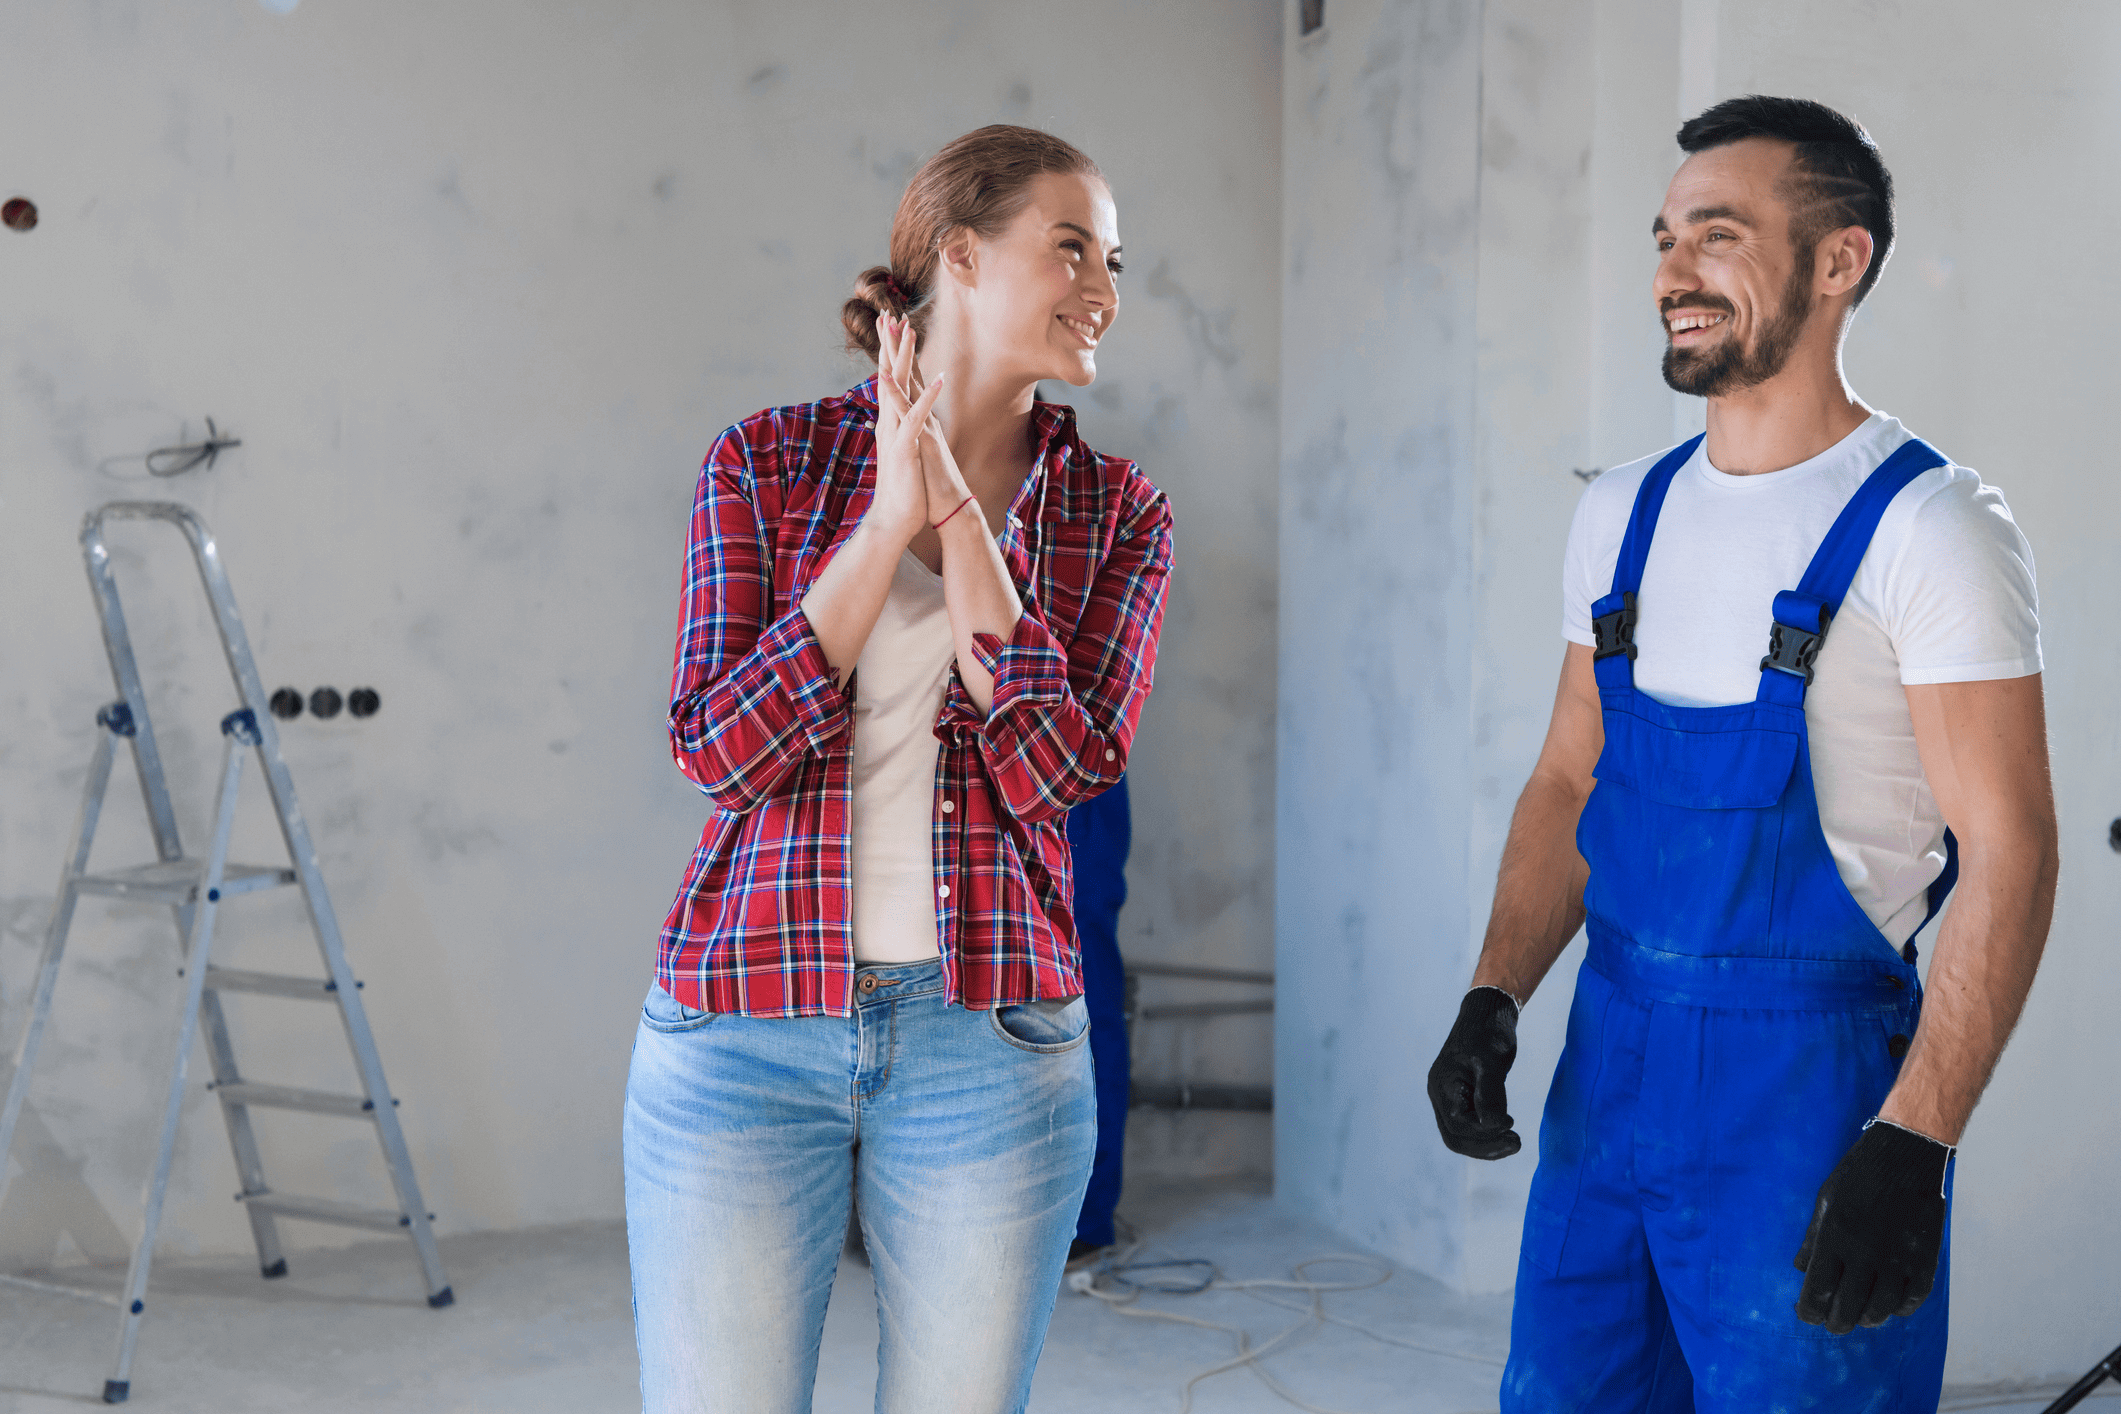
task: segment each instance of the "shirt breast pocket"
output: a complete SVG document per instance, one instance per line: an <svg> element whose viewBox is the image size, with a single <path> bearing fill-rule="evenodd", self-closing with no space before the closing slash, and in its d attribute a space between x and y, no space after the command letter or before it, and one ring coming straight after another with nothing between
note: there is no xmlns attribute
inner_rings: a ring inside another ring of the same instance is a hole
<svg viewBox="0 0 2121 1414"><path fill-rule="evenodd" d="M1050 628L1072 634L1081 621L1104 558L1105 549L1100 527L1092 522L1075 520L1042 523L1037 558L1038 571L1032 589L1040 614Z"/></svg>

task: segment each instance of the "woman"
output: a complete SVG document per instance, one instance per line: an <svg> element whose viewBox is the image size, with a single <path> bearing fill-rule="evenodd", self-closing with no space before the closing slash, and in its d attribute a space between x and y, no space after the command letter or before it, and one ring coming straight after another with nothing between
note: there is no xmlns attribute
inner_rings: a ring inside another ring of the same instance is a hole
<svg viewBox="0 0 2121 1414"><path fill-rule="evenodd" d="M917 172L894 218L890 265L866 271L843 312L850 346L878 359L879 376L836 398L763 412L723 433L705 463L692 523L670 724L678 764L716 803L668 921L634 1050L625 1115L626 1196L644 1400L648 1414L809 1410L822 1325L854 1192L881 1317L879 1411L994 1413L1023 1409L1081 1202L1094 1145L1094 1102L1065 837L1066 811L1119 780L1151 677L1171 554L1168 503L1131 463L1091 452L1067 408L1034 399L1041 378L1087 386L1118 307L1119 254L1112 197L1095 165L1065 142L1029 129L996 125L954 140Z"/></svg>

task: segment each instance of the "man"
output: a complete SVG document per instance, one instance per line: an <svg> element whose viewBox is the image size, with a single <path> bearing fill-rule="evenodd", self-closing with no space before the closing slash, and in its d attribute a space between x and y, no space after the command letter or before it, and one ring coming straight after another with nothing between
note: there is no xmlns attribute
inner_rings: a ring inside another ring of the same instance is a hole
<svg viewBox="0 0 2121 1414"><path fill-rule="evenodd" d="M1503 1092L1519 1009L1581 924L1590 940L1546 1114L1524 1231L1504 1411L1935 1411L1945 1356L1950 1158L2028 993L2050 920L2056 863L2031 555L1998 493L1859 400L1843 379L1839 350L1853 310L1875 284L1893 240L1891 179L1864 129L1816 102L1753 96L1721 103L1679 129L1685 159L1655 220L1655 298L1669 337L1663 372L1673 389L1708 399L1707 437L1604 475L1584 494L1564 559L1566 655L1547 741L1512 822L1482 959L1428 1085L1442 1135L1455 1152L1496 1159L1519 1149ZM1925 993L1913 940L1957 874Z"/></svg>
<svg viewBox="0 0 2121 1414"><path fill-rule="evenodd" d="M1125 1131L1130 1089L1129 1040L1126 1027L1125 974L1117 937L1118 916L1126 898L1125 868L1131 845L1131 819L1126 779L1123 775L1112 787L1069 810L1067 825L1074 870L1073 910L1081 951L1085 998L1090 1015L1090 1044L1096 1081L1097 1135L1093 1165L1069 1258L1072 1266L1099 1255L1115 1243L1115 1212L1121 1189Z"/></svg>

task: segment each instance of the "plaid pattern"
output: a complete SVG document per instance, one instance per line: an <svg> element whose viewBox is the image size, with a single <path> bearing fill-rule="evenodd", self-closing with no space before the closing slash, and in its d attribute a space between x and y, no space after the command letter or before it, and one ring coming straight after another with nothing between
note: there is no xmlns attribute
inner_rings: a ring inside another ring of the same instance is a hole
<svg viewBox="0 0 2121 1414"><path fill-rule="evenodd" d="M761 412L723 433L706 459L693 512L669 723L675 760L716 804L660 938L659 979L686 1006L755 1016L850 1015L853 974L850 843L853 695L840 689L798 604L874 495L874 380L833 399ZM1119 780L1152 677L1172 552L1169 503L1131 461L1099 456L1081 440L1069 407L1034 404L1035 467L1012 504L1000 544L1025 610L1009 640L981 635L976 646L996 681L991 712L983 722L954 670L935 731L941 743L931 815L941 952L948 999L978 1010L1081 993L1065 812Z"/></svg>

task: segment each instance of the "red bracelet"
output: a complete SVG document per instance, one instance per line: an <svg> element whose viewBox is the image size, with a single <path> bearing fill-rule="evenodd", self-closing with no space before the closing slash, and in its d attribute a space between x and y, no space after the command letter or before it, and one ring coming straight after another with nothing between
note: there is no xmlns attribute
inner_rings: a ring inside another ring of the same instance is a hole
<svg viewBox="0 0 2121 1414"><path fill-rule="evenodd" d="M939 529L967 505L971 504L976 497L969 495L962 502L940 521L936 522L931 528Z"/></svg>

